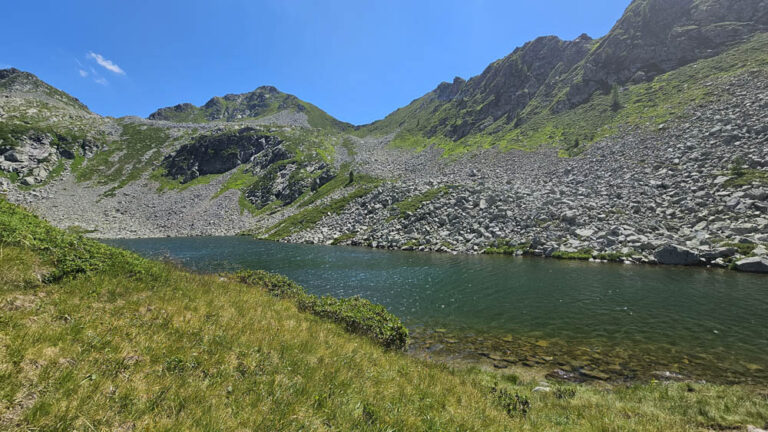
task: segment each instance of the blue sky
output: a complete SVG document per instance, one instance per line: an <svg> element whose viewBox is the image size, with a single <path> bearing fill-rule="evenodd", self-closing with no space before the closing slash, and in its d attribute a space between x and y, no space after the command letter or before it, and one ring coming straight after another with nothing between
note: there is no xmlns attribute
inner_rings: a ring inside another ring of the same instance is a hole
<svg viewBox="0 0 768 432"><path fill-rule="evenodd" d="M479 74L489 63L510 53L514 48L538 36L553 34L570 40L585 32L596 38L608 32L628 4L630 0L421 0L359 0L315 1L310 0L196 1L42 1L26 0L3 4L3 24L0 28L0 67L16 67L33 73L49 83L77 97L97 113L114 116L133 115L146 116L157 108L187 101L200 106L212 96L250 91L261 85L273 85L323 109L341 120L361 124L376 120L456 76L468 77Z"/></svg>

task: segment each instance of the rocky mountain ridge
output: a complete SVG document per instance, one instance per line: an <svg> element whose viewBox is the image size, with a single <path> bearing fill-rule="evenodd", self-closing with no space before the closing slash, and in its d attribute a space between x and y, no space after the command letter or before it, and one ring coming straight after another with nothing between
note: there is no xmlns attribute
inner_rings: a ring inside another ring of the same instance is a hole
<svg viewBox="0 0 768 432"><path fill-rule="evenodd" d="M398 132L405 137L441 138L456 141L480 135L489 135L497 142L505 140L506 134L520 125L540 117L569 110L585 103L597 92L608 93L613 86L647 82L660 75L701 59L713 57L756 34L768 30L768 3L764 0L748 0L733 2L718 0L634 0L621 18L606 36L595 40L584 34L572 41L565 41L553 36L541 37L522 46L506 57L491 64L481 74L466 81L459 79L450 84L442 83L438 88L377 122L360 127L365 133L382 134Z"/></svg>

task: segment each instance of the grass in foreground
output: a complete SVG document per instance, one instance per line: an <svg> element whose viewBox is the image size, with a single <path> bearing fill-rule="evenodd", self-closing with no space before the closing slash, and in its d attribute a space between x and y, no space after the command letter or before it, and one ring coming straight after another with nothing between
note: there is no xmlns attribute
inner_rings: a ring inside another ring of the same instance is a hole
<svg viewBox="0 0 768 432"><path fill-rule="evenodd" d="M350 334L328 320L300 312L294 303L274 296L267 280L261 288L221 276L191 274L167 264L152 262L54 228L0 199L0 430L96 430L231 430L490 431L502 430L635 431L738 430L748 424L761 426L768 422L768 395L764 389L693 384L653 384L611 388L554 385L551 393L533 393L536 381L522 382L475 369L457 369L412 358L401 352L384 349L371 340ZM51 272L61 275L53 279L47 277Z"/></svg>

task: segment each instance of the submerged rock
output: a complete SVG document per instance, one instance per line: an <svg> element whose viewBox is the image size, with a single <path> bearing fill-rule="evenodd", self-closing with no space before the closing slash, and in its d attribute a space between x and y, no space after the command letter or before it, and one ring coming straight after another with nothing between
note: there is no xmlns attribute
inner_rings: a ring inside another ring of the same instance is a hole
<svg viewBox="0 0 768 432"><path fill-rule="evenodd" d="M546 378L556 380L568 382L577 383L584 382L585 380L584 378L574 373L565 371L561 369L556 369L546 375Z"/></svg>

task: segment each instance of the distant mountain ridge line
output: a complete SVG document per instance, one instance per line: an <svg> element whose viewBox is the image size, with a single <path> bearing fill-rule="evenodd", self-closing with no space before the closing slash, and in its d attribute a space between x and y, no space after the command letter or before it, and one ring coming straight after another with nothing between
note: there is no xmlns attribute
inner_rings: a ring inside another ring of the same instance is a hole
<svg viewBox="0 0 768 432"><path fill-rule="evenodd" d="M159 109L149 115L149 119L182 123L225 122L264 118L283 112L294 113L296 124L366 135L386 135L399 132L425 138L440 137L454 142L480 134L497 135L513 129L539 116L557 114L584 104L597 92L607 92L615 85L647 82L660 75L703 58L712 57L757 33L768 31L768 0L743 0L736 2L720 0L633 0L619 20L605 36L595 40L584 34L569 42L556 36L542 36L517 47L512 53L490 64L482 73L467 80L457 77L452 83L442 82L434 90L372 123L355 125L338 120L316 106L270 86L261 86L251 92L213 97L200 107L187 102ZM40 81L48 93L63 102L88 108L78 100ZM0 80L8 78L16 69L6 69Z"/></svg>

